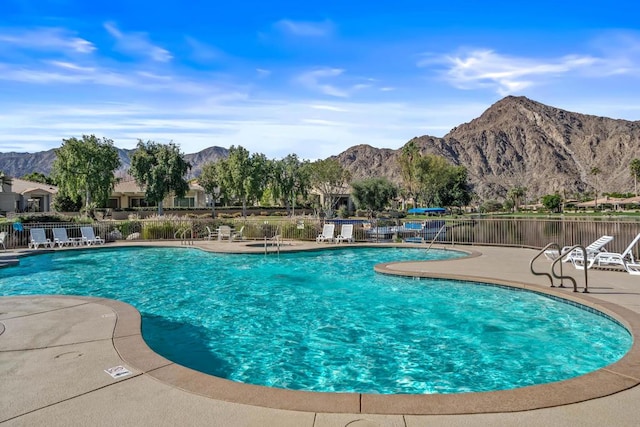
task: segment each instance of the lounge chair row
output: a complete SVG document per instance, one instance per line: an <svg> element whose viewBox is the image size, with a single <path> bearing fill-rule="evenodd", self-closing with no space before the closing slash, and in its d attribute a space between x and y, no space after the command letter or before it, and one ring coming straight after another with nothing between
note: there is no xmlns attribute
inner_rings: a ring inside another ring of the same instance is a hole
<svg viewBox="0 0 640 427"><path fill-rule="evenodd" d="M82 238L68 238L67 229L59 227L52 229L53 237L53 241L46 236L46 232L44 228L30 228L30 241L28 245L29 248L38 249L40 246L52 248L57 244L59 247L68 246L75 246L83 244L89 245L104 244L105 240L99 236L96 236L92 227L80 227Z"/></svg>
<svg viewBox="0 0 640 427"><path fill-rule="evenodd" d="M629 273L633 275L640 275L640 260L634 258L633 251L636 246L640 241L640 232L631 242L622 253L611 252L606 250L605 245L613 241L614 237L605 235L601 237L589 245L585 247L586 257L582 250L577 249L571 250L571 247L565 247L559 252L556 250L551 250L545 251L545 256L550 259L554 260L561 256L563 257L562 262L571 262L576 269L589 269L593 267L621 267Z"/></svg>
<svg viewBox="0 0 640 427"><path fill-rule="evenodd" d="M335 224L324 224L322 232L317 236L316 241L317 243L322 242L333 242L340 243L344 241L349 242L354 242L353 231L353 224L346 224L342 225L341 231L338 236L334 237L335 229Z"/></svg>

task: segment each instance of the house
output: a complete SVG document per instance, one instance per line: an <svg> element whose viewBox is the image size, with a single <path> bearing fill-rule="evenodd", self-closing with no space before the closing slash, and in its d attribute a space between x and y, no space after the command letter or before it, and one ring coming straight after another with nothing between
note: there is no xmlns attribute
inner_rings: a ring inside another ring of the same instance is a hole
<svg viewBox="0 0 640 427"><path fill-rule="evenodd" d="M114 209L140 208L156 206L146 201L144 188L140 186L133 180L125 180L117 183L114 187L108 201L107 207ZM189 190L183 198L179 198L172 195L167 196L163 201L163 206L166 208L178 207L189 208L206 208L207 199L204 188L196 183L189 183Z"/></svg>
<svg viewBox="0 0 640 427"><path fill-rule="evenodd" d="M49 212L53 210L53 201L58 191L57 186L24 180L16 178L4 177L0 191L0 211L4 214L9 213L32 212Z"/></svg>
<svg viewBox="0 0 640 427"><path fill-rule="evenodd" d="M621 202L625 199L617 198L612 198L608 196L604 196L596 200L591 200L576 204L576 207L581 208L590 208L592 209L597 207L601 208L611 209L616 211L621 210Z"/></svg>

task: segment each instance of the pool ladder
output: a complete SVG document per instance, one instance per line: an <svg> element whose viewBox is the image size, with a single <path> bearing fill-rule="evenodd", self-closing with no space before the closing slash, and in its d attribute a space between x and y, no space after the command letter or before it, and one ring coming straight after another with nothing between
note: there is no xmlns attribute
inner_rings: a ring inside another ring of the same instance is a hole
<svg viewBox="0 0 640 427"><path fill-rule="evenodd" d="M180 240L181 245L193 245L194 243L194 237L193 228L189 227L182 229L178 229L174 234L174 239L178 239L178 235Z"/></svg>
<svg viewBox="0 0 640 427"><path fill-rule="evenodd" d="M272 241L271 246L275 246L277 255L279 256L280 252L281 240L281 235L279 232L280 228L279 227L276 229L276 233L272 238L268 239L265 235L264 240L264 252L266 256L268 253L268 249L269 243L267 242Z"/></svg>
<svg viewBox="0 0 640 427"><path fill-rule="evenodd" d="M446 227L446 224L443 224L434 237L431 241L429 245L426 250L427 253L431 248L438 237L441 233Z"/></svg>
<svg viewBox="0 0 640 427"><path fill-rule="evenodd" d="M575 245L563 252L557 243L549 243L538 253L530 260L530 270L532 274L540 276L545 276L549 278L552 287L556 287L553 280L555 278L560 280L558 287L565 288L563 281L565 279L570 280L573 284L573 291L578 293L576 280L572 277L563 273L562 262L563 258L575 250L581 251L585 260L587 259L587 252L583 245ZM550 273L543 271L538 271L534 269L534 262L549 249L557 249L559 256L551 263ZM588 277L587 270L585 267L584 272L584 288L583 293L588 293ZM560 274L556 274L555 267L559 262L560 266Z"/></svg>

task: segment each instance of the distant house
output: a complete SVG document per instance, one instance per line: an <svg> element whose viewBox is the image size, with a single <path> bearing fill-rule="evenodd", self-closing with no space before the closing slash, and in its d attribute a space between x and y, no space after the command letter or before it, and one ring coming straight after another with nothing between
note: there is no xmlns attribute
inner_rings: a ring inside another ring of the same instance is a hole
<svg viewBox="0 0 640 427"><path fill-rule="evenodd" d="M53 201L58 191L56 186L14 178L6 177L0 189L0 210L3 214L10 213L35 212L49 212L53 210Z"/></svg>
<svg viewBox="0 0 640 427"><path fill-rule="evenodd" d="M625 199L617 198L612 198L608 196L604 196L596 200L591 200L576 204L576 207L583 208L592 209L596 207L604 208L616 210L621 210L621 203Z"/></svg>
<svg viewBox="0 0 640 427"><path fill-rule="evenodd" d="M156 206L150 203L145 198L145 190L133 180L126 180L116 184L109 198L107 207L114 209L140 208ZM205 208L207 203L207 199L204 188L196 183L189 183L189 190L183 198L179 198L174 195L167 196L163 201L163 206L166 208L178 207L199 208Z"/></svg>

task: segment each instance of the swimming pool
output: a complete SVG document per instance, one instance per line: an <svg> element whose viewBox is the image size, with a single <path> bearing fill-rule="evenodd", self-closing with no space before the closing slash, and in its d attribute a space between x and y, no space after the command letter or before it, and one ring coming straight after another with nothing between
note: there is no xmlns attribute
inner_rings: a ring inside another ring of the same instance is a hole
<svg viewBox="0 0 640 427"><path fill-rule="evenodd" d="M621 326L607 318L532 292L443 280L423 281L373 274L373 264L395 260L424 259L424 249L350 248L274 256L212 254L185 248L128 248L57 252L22 259L20 267L0 269L0 293L6 295L46 293L92 295L118 299L134 305L143 315L143 335L151 347L164 356L186 366L236 381L302 390L383 393L449 393L506 389L570 378L603 367L622 357L631 344L631 338ZM455 252L429 251L431 257L457 256Z"/></svg>

